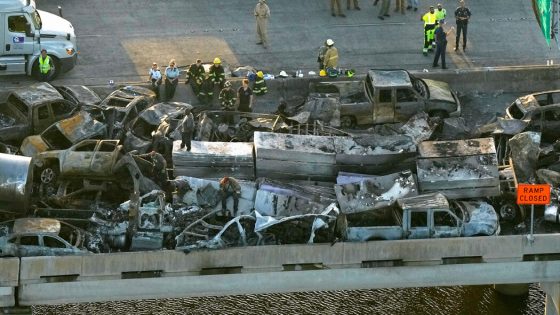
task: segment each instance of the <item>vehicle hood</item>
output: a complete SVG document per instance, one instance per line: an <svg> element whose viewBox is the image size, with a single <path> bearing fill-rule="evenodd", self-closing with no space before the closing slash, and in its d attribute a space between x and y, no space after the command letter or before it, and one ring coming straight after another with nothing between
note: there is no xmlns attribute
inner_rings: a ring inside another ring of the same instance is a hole
<svg viewBox="0 0 560 315"><path fill-rule="evenodd" d="M464 236L491 235L496 235L499 231L498 215L492 205L482 201L457 201L463 211L468 212L464 215L468 218L464 221Z"/></svg>
<svg viewBox="0 0 560 315"><path fill-rule="evenodd" d="M24 139L20 147L20 151L22 155L29 157L33 157L38 153L47 151L49 148L48 144L46 143L40 135L32 135L34 136L29 136Z"/></svg>
<svg viewBox="0 0 560 315"><path fill-rule="evenodd" d="M151 145L151 141L147 141L140 138L135 135L130 131L128 131L125 138L123 142L124 149L128 152L133 150L137 150L138 154L142 154L147 153Z"/></svg>
<svg viewBox="0 0 560 315"><path fill-rule="evenodd" d="M82 85L65 85L61 87L66 89L72 93L76 98L81 105L96 105L101 102L101 98L93 91L87 87Z"/></svg>
<svg viewBox="0 0 560 315"><path fill-rule="evenodd" d="M450 91L449 85L445 82L438 81L427 79L423 79L427 85L429 90L430 98L428 99L433 100L444 101L448 102L455 103L456 101L451 90Z"/></svg>
<svg viewBox="0 0 560 315"><path fill-rule="evenodd" d="M41 18L42 23L41 34L42 36L49 35L61 36L66 37L68 33L72 37L76 37L74 31L72 24L68 21L54 14L41 10L37 10Z"/></svg>

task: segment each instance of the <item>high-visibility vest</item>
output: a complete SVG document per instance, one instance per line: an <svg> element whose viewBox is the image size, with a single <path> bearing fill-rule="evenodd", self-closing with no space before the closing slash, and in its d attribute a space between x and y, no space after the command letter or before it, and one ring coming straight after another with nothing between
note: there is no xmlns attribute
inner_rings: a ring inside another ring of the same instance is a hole
<svg viewBox="0 0 560 315"><path fill-rule="evenodd" d="M428 13L425 14L422 19L425 23L424 26L428 25L432 25L436 23L436 16L435 12L433 13L428 12Z"/></svg>
<svg viewBox="0 0 560 315"><path fill-rule="evenodd" d="M266 94L268 90L265 82L264 78L258 78L258 76L253 87L253 91L255 95L262 95Z"/></svg>
<svg viewBox="0 0 560 315"><path fill-rule="evenodd" d="M446 15L446 9L442 8L442 10L441 11L437 10L435 11L436 19L437 21L445 19Z"/></svg>
<svg viewBox="0 0 560 315"><path fill-rule="evenodd" d="M39 69L42 74L46 74L50 71L51 67L50 62L50 58L47 54L46 58L43 59L41 55L39 58Z"/></svg>

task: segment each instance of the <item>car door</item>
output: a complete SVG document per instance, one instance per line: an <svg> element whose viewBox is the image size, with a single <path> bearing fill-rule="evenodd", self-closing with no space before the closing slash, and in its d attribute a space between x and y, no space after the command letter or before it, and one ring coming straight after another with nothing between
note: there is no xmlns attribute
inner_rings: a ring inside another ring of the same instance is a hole
<svg viewBox="0 0 560 315"><path fill-rule="evenodd" d="M72 246L65 241L61 238L57 236L43 235L42 238L45 254L44 252L44 256L60 256L73 254L75 251Z"/></svg>
<svg viewBox="0 0 560 315"><path fill-rule="evenodd" d="M542 112L540 118L541 120L540 125L542 136L544 141L548 142L552 142L559 138L560 136L558 132L560 129L560 106L547 106Z"/></svg>
<svg viewBox="0 0 560 315"><path fill-rule="evenodd" d="M44 252L42 247L40 244L38 235L20 235L18 244L17 245L17 257L42 256Z"/></svg>
<svg viewBox="0 0 560 315"><path fill-rule="evenodd" d="M86 176L90 175L90 167L94 154L95 149L97 144L97 140L85 140L73 146L65 152L61 161L61 175L66 176Z"/></svg>
<svg viewBox="0 0 560 315"><path fill-rule="evenodd" d="M116 163L117 145L116 141L100 141L94 153L92 158L90 168L92 176L93 175L104 177L111 176L113 171L112 168L115 163Z"/></svg>
<svg viewBox="0 0 560 315"><path fill-rule="evenodd" d="M432 214L431 218L433 221L431 225L433 228L433 232L431 233L431 237L436 238L457 237L461 236L459 226L459 219L453 214L448 210L443 209L439 210L437 209L432 211Z"/></svg>
<svg viewBox="0 0 560 315"><path fill-rule="evenodd" d="M430 236L429 224L430 222L428 219L428 211L424 210L410 210L410 215L409 220L405 223L408 225L407 228L408 233L407 234L409 239L418 239L429 238Z"/></svg>
<svg viewBox="0 0 560 315"><path fill-rule="evenodd" d="M423 100L419 98L419 97L412 88L404 87L396 88L395 113L395 122L405 122L412 116L420 110L423 110Z"/></svg>
<svg viewBox="0 0 560 315"><path fill-rule="evenodd" d="M394 122L395 115L394 110L394 90L391 88L377 88L376 101L373 105L373 118L374 124L386 123L390 123Z"/></svg>
<svg viewBox="0 0 560 315"><path fill-rule="evenodd" d="M32 25L30 21L27 20L27 16L21 13L6 13L6 17L4 22L5 34L4 33L5 38L4 55L29 55L33 54L35 41L34 38L26 35L26 24Z"/></svg>
<svg viewBox="0 0 560 315"><path fill-rule="evenodd" d="M33 130L34 134L39 134L42 132L53 123L55 122L52 115L49 104L45 103L34 107L33 109Z"/></svg>

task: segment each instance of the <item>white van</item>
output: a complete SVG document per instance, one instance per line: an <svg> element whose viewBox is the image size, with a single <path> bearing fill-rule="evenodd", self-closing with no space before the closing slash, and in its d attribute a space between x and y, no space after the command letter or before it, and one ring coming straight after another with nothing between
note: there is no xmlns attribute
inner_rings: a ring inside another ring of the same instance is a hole
<svg viewBox="0 0 560 315"><path fill-rule="evenodd" d="M76 38L72 24L68 21L56 15L36 9L35 0L0 0L0 75L23 74L32 75L38 78L39 73L38 60L42 49L46 49L54 66L46 80L53 80L58 74L68 71L74 67L77 61L77 51Z"/></svg>

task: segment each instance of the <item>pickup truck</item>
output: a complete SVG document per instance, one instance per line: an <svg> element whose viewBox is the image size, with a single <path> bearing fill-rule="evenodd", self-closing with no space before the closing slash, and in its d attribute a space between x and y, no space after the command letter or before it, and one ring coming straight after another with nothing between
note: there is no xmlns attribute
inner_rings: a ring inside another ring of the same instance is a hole
<svg viewBox="0 0 560 315"><path fill-rule="evenodd" d="M499 235L500 229L497 214L491 205L482 201L454 201L451 205L443 194L435 193L400 199L397 202L399 208L394 208L390 211L393 219L392 225L350 226L354 223L352 218L345 215L340 215L337 224L339 234L347 241L393 240L404 239L443 238L451 237ZM361 215L361 224L365 223L364 215Z"/></svg>
<svg viewBox="0 0 560 315"><path fill-rule="evenodd" d="M312 93L309 97L318 98L338 98L340 105L340 125L344 128L349 128L358 125L364 125L388 123L405 122L412 116L422 110L430 115L444 118L460 116L461 110L460 102L456 94L452 91L447 83L433 80L417 78L405 70L383 70L371 69L363 81L331 81L311 83L310 89Z"/></svg>
<svg viewBox="0 0 560 315"><path fill-rule="evenodd" d="M16 90L10 93L5 104L0 104L0 142L7 142L18 143L26 137L30 135L39 134L52 124L58 121L72 116L78 108L75 104L64 99L60 93L48 83L39 83L29 87Z"/></svg>

